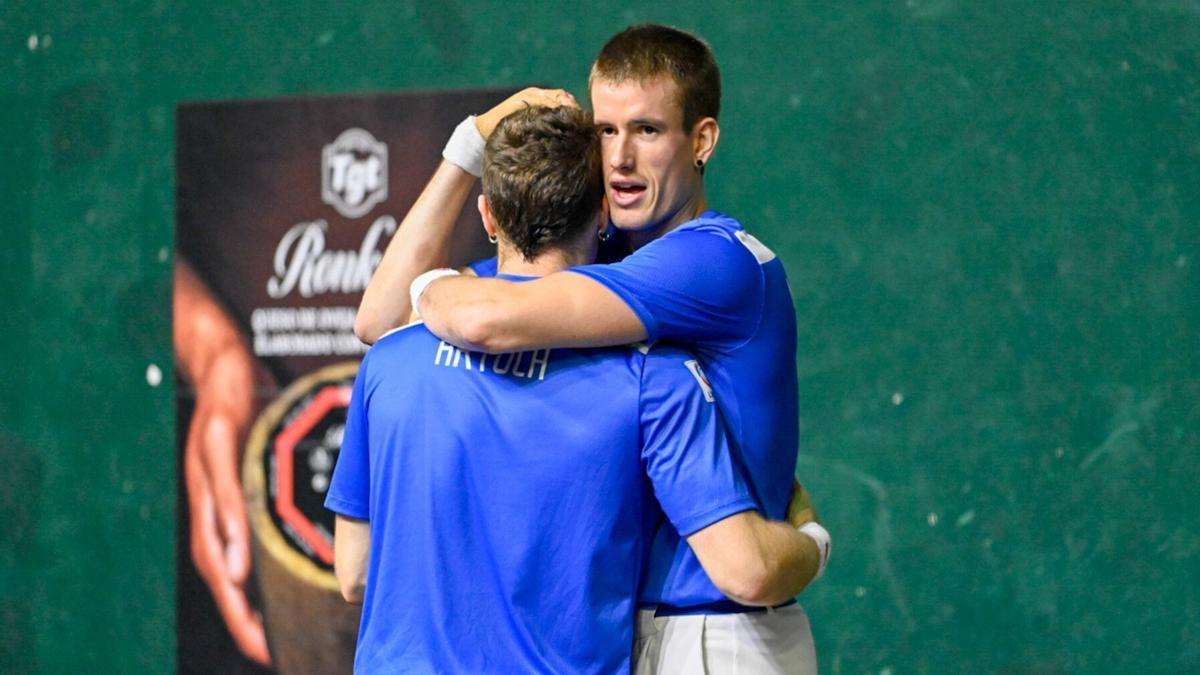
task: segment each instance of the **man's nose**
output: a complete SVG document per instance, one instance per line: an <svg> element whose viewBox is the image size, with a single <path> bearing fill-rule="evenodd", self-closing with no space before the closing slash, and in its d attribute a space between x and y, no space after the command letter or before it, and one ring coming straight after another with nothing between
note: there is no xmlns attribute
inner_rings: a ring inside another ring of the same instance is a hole
<svg viewBox="0 0 1200 675"><path fill-rule="evenodd" d="M633 166L633 158L632 147L628 134L620 134L610 140L608 150L608 160L611 168L615 170L630 170Z"/></svg>

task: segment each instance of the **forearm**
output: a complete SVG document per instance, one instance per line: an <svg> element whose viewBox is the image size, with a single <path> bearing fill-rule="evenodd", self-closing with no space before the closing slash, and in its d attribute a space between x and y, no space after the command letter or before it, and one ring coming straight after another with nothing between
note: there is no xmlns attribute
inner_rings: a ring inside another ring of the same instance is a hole
<svg viewBox="0 0 1200 675"><path fill-rule="evenodd" d="M740 603L755 606L770 606L779 604L795 597L812 581L819 567L820 553L815 542L808 536L792 528L788 523L764 520L756 511L745 511L729 517L691 535L687 540L713 583L730 598Z"/></svg>
<svg viewBox="0 0 1200 675"><path fill-rule="evenodd" d="M371 544L370 539L369 525L367 521L351 518L338 514L335 518L334 555L335 574L343 597L348 603L361 604L364 598Z"/></svg>
<svg viewBox="0 0 1200 675"><path fill-rule="evenodd" d="M462 277L448 277L432 283L421 295L419 313L427 328L436 335L460 348L493 353L535 348L522 342L519 329L522 315L526 313L517 294L521 291L520 284L500 279L486 279Z"/></svg>
<svg viewBox="0 0 1200 675"><path fill-rule="evenodd" d="M203 381L219 358L249 358L248 350L243 342L240 331L186 261L178 260L175 265L174 278L175 285L173 315L173 341L181 373L187 381L195 383Z"/></svg>
<svg viewBox="0 0 1200 675"><path fill-rule="evenodd" d="M420 299L420 316L435 335L462 348L492 353L548 348L597 347L629 344L647 338L647 333L639 319L619 297L595 281L579 274L560 272L538 280L519 283L498 279L451 277L436 280L425 289Z"/></svg>
<svg viewBox="0 0 1200 675"><path fill-rule="evenodd" d="M819 546L809 536L796 530L787 522L763 520L756 527L756 537L757 555L762 559L764 575L754 595L747 604L760 605L775 605L796 597L812 582L818 570L820 558Z"/></svg>
<svg viewBox="0 0 1200 675"><path fill-rule="evenodd" d="M389 330L406 323L411 313L408 290L412 280L422 272L448 264L454 226L476 181L474 176L448 161L443 160L392 238L364 293L355 322L355 333L363 342L371 344Z"/></svg>

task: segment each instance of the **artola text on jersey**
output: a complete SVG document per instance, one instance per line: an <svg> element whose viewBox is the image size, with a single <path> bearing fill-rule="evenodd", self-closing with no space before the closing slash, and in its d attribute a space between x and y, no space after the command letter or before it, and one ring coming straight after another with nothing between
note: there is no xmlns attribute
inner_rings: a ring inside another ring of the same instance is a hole
<svg viewBox="0 0 1200 675"><path fill-rule="evenodd" d="M471 372L484 373L488 371L495 374L526 378L544 380L549 366L550 349L542 349L493 355L462 350L441 340L435 355L435 365L456 368L462 367Z"/></svg>

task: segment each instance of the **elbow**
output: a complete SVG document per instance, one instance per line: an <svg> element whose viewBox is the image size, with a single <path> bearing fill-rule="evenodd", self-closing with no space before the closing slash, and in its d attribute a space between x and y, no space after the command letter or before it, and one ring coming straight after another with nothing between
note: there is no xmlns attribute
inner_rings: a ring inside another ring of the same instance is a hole
<svg viewBox="0 0 1200 675"><path fill-rule="evenodd" d="M783 596L775 590L775 584L769 569L761 560L747 560L733 569L712 579L714 583L722 593L740 604L752 606L767 606L781 603L787 600L790 596Z"/></svg>
<svg viewBox="0 0 1200 675"><path fill-rule="evenodd" d="M377 325L373 322L361 310L356 313L353 329L354 333L359 340L365 344L372 345L380 337L382 332Z"/></svg>
<svg viewBox="0 0 1200 675"><path fill-rule="evenodd" d="M461 341L473 349L491 354L496 354L510 351L513 347L511 341L505 340L502 331L502 318L494 308L485 305L464 309L455 313L451 320Z"/></svg>
<svg viewBox="0 0 1200 675"><path fill-rule="evenodd" d="M343 587L342 592L342 596L347 603L355 605L362 605L364 598L364 588L361 586L356 586L349 588Z"/></svg>
<svg viewBox="0 0 1200 675"><path fill-rule="evenodd" d="M348 580L340 577L338 578L341 595L346 602L351 604L360 605L363 603L365 587L358 578Z"/></svg>
<svg viewBox="0 0 1200 675"><path fill-rule="evenodd" d="M337 580L340 592L344 600L348 603L358 605L362 605L365 592L365 583L362 575L357 573L348 572L341 569L335 564L334 574Z"/></svg>
<svg viewBox="0 0 1200 675"><path fill-rule="evenodd" d="M362 605L364 596L362 587L356 587L352 588L342 588L342 597L348 604L357 605Z"/></svg>

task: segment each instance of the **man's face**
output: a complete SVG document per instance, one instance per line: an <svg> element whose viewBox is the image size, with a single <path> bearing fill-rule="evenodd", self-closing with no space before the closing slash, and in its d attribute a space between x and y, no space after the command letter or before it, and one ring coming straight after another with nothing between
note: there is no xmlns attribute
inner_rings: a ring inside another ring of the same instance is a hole
<svg viewBox="0 0 1200 675"><path fill-rule="evenodd" d="M631 81L615 83L601 79L594 82L591 93L595 121L601 139L602 163L612 224L623 230L643 233L651 238L695 216L694 210L701 198L702 183L695 165L693 141L688 131L684 129L682 108L677 100L675 83L666 76L641 82Z"/></svg>

